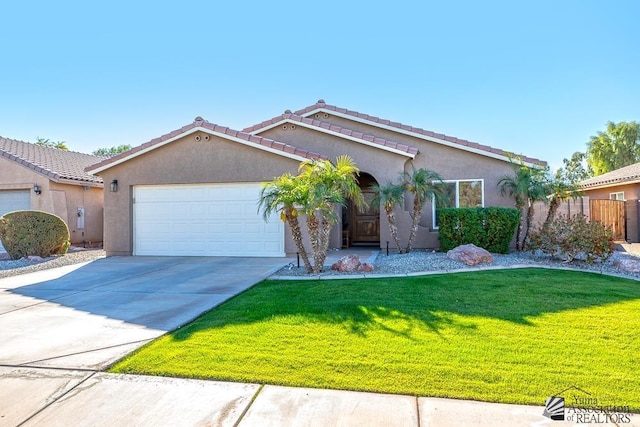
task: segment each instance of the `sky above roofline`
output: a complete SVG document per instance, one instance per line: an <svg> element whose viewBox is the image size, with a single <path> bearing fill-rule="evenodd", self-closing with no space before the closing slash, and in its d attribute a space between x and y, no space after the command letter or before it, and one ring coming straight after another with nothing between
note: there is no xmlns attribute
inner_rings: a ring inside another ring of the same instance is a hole
<svg viewBox="0 0 640 427"><path fill-rule="evenodd" d="M525 4L517 2L397 2L382 8L372 3L343 2L303 3L266 2L250 6L228 2L185 2L166 4L116 1L100 4L69 2L11 2L3 7L3 30L0 34L3 56L0 79L0 136L33 142L37 137L66 141L71 150L89 152L98 148L126 144L136 146L193 121L195 116L238 130L291 110L303 108L322 98L330 104L547 161L554 168L575 151L584 151L589 137L604 129L607 121L640 120L640 57L635 54L640 33L635 17L640 16L640 3L633 1L542 1Z"/></svg>

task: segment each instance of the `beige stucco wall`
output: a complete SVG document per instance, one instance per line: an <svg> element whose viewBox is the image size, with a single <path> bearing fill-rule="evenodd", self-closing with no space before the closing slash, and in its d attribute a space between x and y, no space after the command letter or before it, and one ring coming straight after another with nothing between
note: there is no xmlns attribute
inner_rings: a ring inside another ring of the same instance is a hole
<svg viewBox="0 0 640 427"><path fill-rule="evenodd" d="M195 137L202 133L193 133L100 173L105 183L105 211L104 215L105 249L108 255L131 255L133 250L133 211L132 207L133 185L156 185L202 183L246 182L262 182L269 181L285 172L295 173L300 165L298 161L214 136L208 141L195 142ZM110 184L113 179L118 179L118 192L110 192ZM295 249L291 250L291 239L286 239L287 252L294 253Z"/></svg>
<svg viewBox="0 0 640 427"><path fill-rule="evenodd" d="M4 158L0 158L0 190L30 190L31 209L53 213L61 217L68 225L72 244L81 244L85 242L97 243L102 241L103 233L103 195L102 188L93 186L86 191L82 185L59 183L53 182L47 177L17 163ZM77 226L77 207L85 207L85 228L80 230ZM33 186L37 183L42 191L39 196L33 192Z"/></svg>
<svg viewBox="0 0 640 427"><path fill-rule="evenodd" d="M609 187L589 190L585 190L583 193L591 199L609 199L611 193L624 192L625 200L631 200L640 199L640 184L629 184L625 185L620 185Z"/></svg>
<svg viewBox="0 0 640 427"><path fill-rule="evenodd" d="M335 116L331 115L321 120L344 127L412 146L419 149L419 154L412 160L407 157L299 126L292 131L290 125L286 131L280 126L264 131L261 135L325 154L333 158L342 154L349 154L354 158L361 171L371 174L381 185L388 180L396 180L403 170L410 171L412 163L416 168L426 168L439 173L445 180L482 179L484 184L484 206L513 206L513 199L506 197L502 197L497 188L498 181L504 176L512 173L511 165L507 162L435 143ZM440 247L437 230L432 229L432 206L429 202L424 209L414 247L419 248L436 248ZM407 199L403 208L396 208L396 217L400 234L401 242L406 243L411 225L410 211L412 206L411 200ZM383 212L380 219L380 246L385 248L387 240L393 246L386 218ZM332 245L337 247L340 228L336 227L333 234Z"/></svg>

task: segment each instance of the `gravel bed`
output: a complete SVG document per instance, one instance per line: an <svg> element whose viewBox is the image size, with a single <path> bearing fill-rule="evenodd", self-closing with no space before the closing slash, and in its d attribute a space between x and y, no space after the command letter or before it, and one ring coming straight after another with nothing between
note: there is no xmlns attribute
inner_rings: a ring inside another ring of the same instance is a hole
<svg viewBox="0 0 640 427"><path fill-rule="evenodd" d="M387 256L383 251L379 252L374 262L375 270L371 274L391 275L423 272L448 271L472 268L463 263L449 259L445 253L435 251L415 250L408 254L391 253ZM480 264L474 268L520 266L525 265L577 269L601 273L620 275L631 278L640 279L640 272L627 272L614 265L614 261L618 259L629 258L640 260L640 257L630 254L616 251L611 258L604 262L588 263L578 260L568 263L543 255L526 252L513 252L509 254L492 254L495 260L489 264ZM309 276L304 267L298 268L290 264L274 274L274 276ZM336 276L361 275L366 274L361 272L344 273L331 270L326 266L320 276Z"/></svg>
<svg viewBox="0 0 640 427"><path fill-rule="evenodd" d="M26 260L16 260L4 259L5 257L0 258L0 278L8 277L59 267L86 262L105 257L105 251L101 249L70 249L70 252L61 256L55 256L44 258L43 261L38 262Z"/></svg>

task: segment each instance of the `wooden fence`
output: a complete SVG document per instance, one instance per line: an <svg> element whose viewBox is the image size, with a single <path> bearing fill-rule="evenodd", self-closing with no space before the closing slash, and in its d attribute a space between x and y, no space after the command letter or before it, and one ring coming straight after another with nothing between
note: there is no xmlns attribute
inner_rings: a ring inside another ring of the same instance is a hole
<svg viewBox="0 0 640 427"><path fill-rule="evenodd" d="M611 227L614 234L614 240L620 241L625 240L625 201L602 199L589 199L590 219L601 222L603 225Z"/></svg>

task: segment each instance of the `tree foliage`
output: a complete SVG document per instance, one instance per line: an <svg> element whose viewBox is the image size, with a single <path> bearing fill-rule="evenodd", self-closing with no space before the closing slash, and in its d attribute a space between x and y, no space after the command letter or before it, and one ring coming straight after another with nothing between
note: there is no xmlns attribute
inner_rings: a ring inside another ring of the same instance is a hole
<svg viewBox="0 0 640 427"><path fill-rule="evenodd" d="M37 145L50 148L54 148L66 151L68 151L68 148L65 141L53 141L47 138L47 139L39 137L37 137L35 143Z"/></svg>
<svg viewBox="0 0 640 427"><path fill-rule="evenodd" d="M396 219L394 211L395 206L400 206L404 200L404 195L405 189L402 183L394 183L388 180L387 183L383 185L376 184L371 187L375 195L372 201L372 204L381 205L385 212L389 226L390 232L400 254L404 253L404 249L402 248L398 234L398 229L396 223Z"/></svg>
<svg viewBox="0 0 640 427"><path fill-rule="evenodd" d="M635 163L640 162L640 123L632 121L618 123L608 122L605 132L598 132L597 136L592 136L587 145L588 146L586 155L588 164L593 171L594 177Z"/></svg>
<svg viewBox="0 0 640 427"><path fill-rule="evenodd" d="M125 144L121 145L108 148L100 148L92 152L93 155L102 156L114 156L123 152L130 150L132 146L128 144Z"/></svg>
<svg viewBox="0 0 640 427"><path fill-rule="evenodd" d="M444 191L442 178L437 172L422 168L416 169L412 164L412 171L403 173L404 182L403 184L406 191L410 192L413 196L412 224L408 241L405 251L407 253L411 252L413 242L416 236L419 222L425 204L433 198L440 199Z"/></svg>

